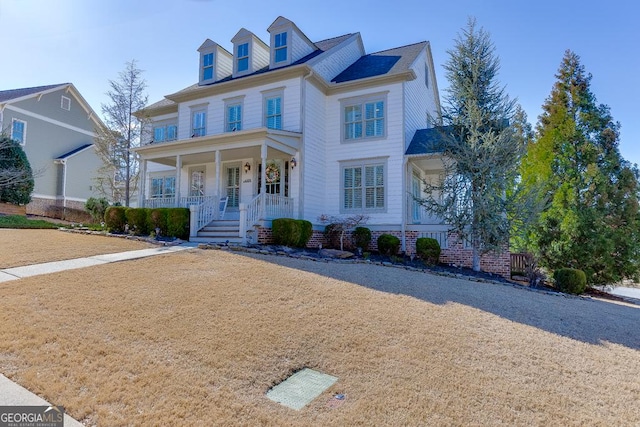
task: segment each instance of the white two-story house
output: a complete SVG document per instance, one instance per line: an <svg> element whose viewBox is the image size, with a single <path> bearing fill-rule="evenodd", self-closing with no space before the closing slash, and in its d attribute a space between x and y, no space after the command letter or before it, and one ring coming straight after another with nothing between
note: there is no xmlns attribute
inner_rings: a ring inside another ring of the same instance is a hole
<svg viewBox="0 0 640 427"><path fill-rule="evenodd" d="M319 243L323 226L318 219L320 215L343 216L362 214L370 216L366 226L372 230L374 238L383 233L398 235L407 253L415 253L415 240L422 236L436 237L443 246L445 257L454 253L447 226L425 212L413 199L420 195L422 178L442 173L441 153L430 137L438 132L429 131L440 118L439 97L429 41L367 54L360 33L355 33L313 42L290 20L279 16L268 28L268 44L243 27L233 38L231 52L208 38L199 48L198 83L170 95L140 112L151 120L151 138L138 149L144 185L139 195L141 207L182 206L191 207L191 232L193 240L213 241L266 242L270 239L271 220L280 217L306 219L314 224L313 244ZM223 218L219 218L221 198L226 205Z"/></svg>

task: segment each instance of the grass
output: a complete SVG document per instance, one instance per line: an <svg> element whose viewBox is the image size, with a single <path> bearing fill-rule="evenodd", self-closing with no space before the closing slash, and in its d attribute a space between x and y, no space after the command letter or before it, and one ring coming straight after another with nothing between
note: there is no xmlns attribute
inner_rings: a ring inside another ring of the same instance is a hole
<svg viewBox="0 0 640 427"><path fill-rule="evenodd" d="M0 371L52 403L64 405L68 413L88 425L619 425L640 424L640 410L635 403L640 390L640 350L617 344L584 342L518 322L472 306L451 301L435 303L405 296L374 291L347 281L221 251L196 250L6 282L0 286ZM305 366L340 378L334 386L301 411L292 411L265 398L266 390ZM399 283L436 289L435 276L376 266L314 264L318 269L343 268L358 276L382 277L386 275ZM524 297L559 301L554 297L446 278L452 293L480 286ZM328 404L334 392L347 394L343 405L335 408ZM105 237L68 235L91 238L96 246L104 243ZM0 252L6 253L6 239L0 239ZM584 304L580 299L567 299L566 304Z"/></svg>
<svg viewBox="0 0 640 427"><path fill-rule="evenodd" d="M24 216L16 215L10 215L6 216L0 215L0 228L25 229L57 229L60 225L44 220L34 220L28 219Z"/></svg>

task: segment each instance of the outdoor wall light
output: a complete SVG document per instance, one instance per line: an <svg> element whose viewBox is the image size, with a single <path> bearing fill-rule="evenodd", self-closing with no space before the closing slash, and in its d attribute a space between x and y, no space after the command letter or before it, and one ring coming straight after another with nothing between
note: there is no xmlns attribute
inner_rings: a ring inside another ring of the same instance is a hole
<svg viewBox="0 0 640 427"><path fill-rule="evenodd" d="M250 166L249 162L246 162L244 166L244 172L247 173L251 170L251 164Z"/></svg>
<svg viewBox="0 0 640 427"><path fill-rule="evenodd" d="M292 157L290 162L291 164L291 169L295 168L297 165L297 159L296 161L295 157Z"/></svg>

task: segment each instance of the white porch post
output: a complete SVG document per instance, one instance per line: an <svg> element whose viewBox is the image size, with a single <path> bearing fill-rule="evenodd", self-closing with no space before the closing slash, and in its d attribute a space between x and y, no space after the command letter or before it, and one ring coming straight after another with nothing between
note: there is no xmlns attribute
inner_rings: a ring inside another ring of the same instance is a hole
<svg viewBox="0 0 640 427"><path fill-rule="evenodd" d="M239 233L242 240L242 245L246 246L247 242L247 205L244 203L240 203L239 206L240 215L239 224Z"/></svg>
<svg viewBox="0 0 640 427"><path fill-rule="evenodd" d="M178 154L176 157L176 176L175 187L176 185L175 192L175 200L176 198L175 204L177 207L180 206L181 194L180 187L181 189L181 180L182 160L181 155Z"/></svg>
<svg viewBox="0 0 640 427"><path fill-rule="evenodd" d="M198 220L198 206L196 205L191 205L189 206L190 212L190 237L196 237L198 232L197 228Z"/></svg>
<svg viewBox="0 0 640 427"><path fill-rule="evenodd" d="M261 185L260 191L261 197L260 204L261 202L261 210L262 214L265 218L259 218L264 219L266 218L266 172L267 150L267 146L265 142L263 142L261 148L261 172L262 176L260 177Z"/></svg>
<svg viewBox="0 0 640 427"><path fill-rule="evenodd" d="M221 164L220 151L216 149L215 153L216 181L215 187L216 193L216 197L220 198L221 196Z"/></svg>
<svg viewBox="0 0 640 427"><path fill-rule="evenodd" d="M140 169L139 174L141 179L139 179L138 204L139 207L145 207L145 203L147 188L147 160L143 158L140 162Z"/></svg>

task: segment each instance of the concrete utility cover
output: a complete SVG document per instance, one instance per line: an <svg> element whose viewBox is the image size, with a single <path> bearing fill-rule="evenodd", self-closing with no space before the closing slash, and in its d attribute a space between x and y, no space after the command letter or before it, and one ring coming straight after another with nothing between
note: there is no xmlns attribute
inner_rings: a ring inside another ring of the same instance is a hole
<svg viewBox="0 0 640 427"><path fill-rule="evenodd" d="M297 410L301 409L317 397L336 382L338 378L310 369L306 368L297 372L281 383L275 386L266 393L267 398L288 407Z"/></svg>

